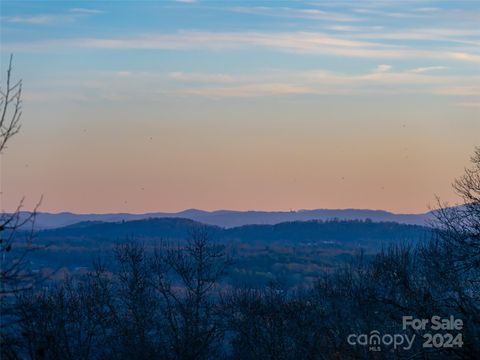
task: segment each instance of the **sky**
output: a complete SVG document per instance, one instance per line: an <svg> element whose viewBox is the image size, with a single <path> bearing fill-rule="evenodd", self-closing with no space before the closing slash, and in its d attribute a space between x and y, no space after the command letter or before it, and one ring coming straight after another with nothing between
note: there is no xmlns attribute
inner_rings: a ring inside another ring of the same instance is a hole
<svg viewBox="0 0 480 360"><path fill-rule="evenodd" d="M86 213L176 211L185 209L290 210L325 208L383 209L399 213L423 212L435 205L436 196L451 204L458 202L450 183L463 172L475 147L480 145L480 1L210 1L204 0L150 1L2 1L0 5L1 80L3 86L9 54L14 53L14 77L23 80L22 131L11 140L1 159L1 208L9 212L25 197L25 209L31 208L43 196L40 211Z"/></svg>

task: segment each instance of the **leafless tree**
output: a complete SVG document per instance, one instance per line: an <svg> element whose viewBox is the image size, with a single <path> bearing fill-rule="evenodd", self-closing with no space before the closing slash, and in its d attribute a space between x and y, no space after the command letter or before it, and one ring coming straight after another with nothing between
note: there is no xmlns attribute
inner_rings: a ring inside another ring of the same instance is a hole
<svg viewBox="0 0 480 360"><path fill-rule="evenodd" d="M440 237L446 246L448 246L455 256L455 266L457 270L464 271L480 268L480 147L477 147L474 154L471 159L473 167L465 169L464 174L453 183L453 187L462 200L461 206L449 207L440 205L436 212L436 224Z"/></svg>
<svg viewBox="0 0 480 360"><path fill-rule="evenodd" d="M422 249L422 255L429 271L430 280L429 284L438 303L464 319L465 327L465 334L464 356L480 352L478 341L471 340L480 338L480 147L477 147L471 159L472 164L471 168L466 168L463 175L454 181L453 188L462 200L458 206L449 206L438 201L439 205L435 212L435 220L433 224L435 229L435 237L432 242Z"/></svg>
<svg viewBox="0 0 480 360"><path fill-rule="evenodd" d="M10 138L19 132L20 128L20 118L22 113L21 106L22 81L20 80L14 83L11 81L12 63L13 56L10 56L9 65L7 72L7 75L5 88L0 87L0 109L1 113L0 122L0 154L4 150Z"/></svg>
<svg viewBox="0 0 480 360"><path fill-rule="evenodd" d="M155 276L154 287L160 296L166 320L168 345L173 351L173 359L208 359L216 350L223 333L215 303L214 292L219 284L221 277L225 275L230 260L226 254L223 246L211 242L207 232L201 228L195 228L185 246L173 245L168 245L162 250L156 252L152 264L152 270Z"/></svg>
<svg viewBox="0 0 480 360"><path fill-rule="evenodd" d="M6 351L11 342L7 337L7 328L16 322L16 318L14 314L15 302L15 294L30 288L39 281L39 276L28 268L28 255L37 248L32 244L33 236L33 227L38 205L29 213L22 213L23 199L15 211L8 213L1 211L0 216L0 346L3 355ZM12 77L12 56L10 56L5 86L0 85L0 156L2 155L12 137L20 131L20 120L22 112L22 81L13 82Z"/></svg>
<svg viewBox="0 0 480 360"><path fill-rule="evenodd" d="M114 276L114 293L112 301L113 331L119 336L115 345L118 350L121 359L147 359L155 357L157 348L156 344L163 338L156 332L158 316L159 305L152 286L152 274L150 270L150 258L143 245L133 240L116 247L115 254L118 268Z"/></svg>

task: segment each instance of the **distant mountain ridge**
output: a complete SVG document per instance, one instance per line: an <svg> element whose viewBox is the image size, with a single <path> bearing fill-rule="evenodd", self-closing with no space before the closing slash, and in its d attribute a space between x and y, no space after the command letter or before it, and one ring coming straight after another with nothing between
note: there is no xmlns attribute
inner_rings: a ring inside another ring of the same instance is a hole
<svg viewBox="0 0 480 360"><path fill-rule="evenodd" d="M258 241L290 243L329 241L344 243L361 243L390 241L411 240L417 241L428 233L429 229L420 225L400 224L393 222L377 222L362 220L333 220L329 221L317 220L284 222L272 225L268 224L260 225L245 225L237 227L225 228L213 225L206 225L193 220L182 218L151 218L139 220L112 222L86 221L58 228L41 230L37 234L38 239L48 239L55 243L67 243L71 241L84 245L90 241L94 244L134 238L138 240L146 239L169 240L183 240L188 238L194 228L202 227L206 231L211 239L228 242L235 241L242 243L247 243L251 241Z"/></svg>
<svg viewBox="0 0 480 360"><path fill-rule="evenodd" d="M189 209L180 212L172 213L159 212L140 214L121 213L103 214L77 214L69 212L54 213L38 212L35 225L39 229L49 229L62 227L85 221L113 222L139 220L153 218L179 218L188 219L210 225L229 228L247 225L272 225L284 222L299 221L340 219L338 220L364 220L369 219L375 222L396 222L401 224L426 225L433 216L431 212L419 214L397 214L381 210L355 209L324 209L289 211L244 211L226 210L208 211L193 209ZM27 216L29 212L24 212L21 216Z"/></svg>
<svg viewBox="0 0 480 360"><path fill-rule="evenodd" d="M392 244L415 244L431 237L431 229L423 226L388 222L376 222L364 220L335 220L327 221L317 220L284 222L272 225L247 225L228 228L211 225L206 225L190 219L174 218L150 218L137 220L112 222L89 221L72 224L64 227L45 229L35 233L35 243L40 246L46 245L45 249L34 253L30 263L37 269L67 267L70 271L91 266L93 260L102 258L108 262L112 255L112 251L119 243L137 242L151 250L156 246L165 242L180 243L191 237L193 231L199 228L203 229L211 240L227 246L229 250L238 255L240 278L251 271L258 271L265 274L272 271L274 264L282 263L286 264L297 263L308 264L310 260L319 262L325 265L344 260L361 248L368 254L373 254Z"/></svg>

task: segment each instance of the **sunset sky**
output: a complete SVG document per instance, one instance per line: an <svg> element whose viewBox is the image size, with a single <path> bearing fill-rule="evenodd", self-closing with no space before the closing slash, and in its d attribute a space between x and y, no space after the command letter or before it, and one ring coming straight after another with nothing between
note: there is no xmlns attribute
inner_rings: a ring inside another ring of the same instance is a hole
<svg viewBox="0 0 480 360"><path fill-rule="evenodd" d="M42 211L70 211L82 213L174 211L186 209L289 210L321 208L365 208L404 212L423 212L435 203L435 194L452 203L457 200L449 185L464 170L476 145L480 145L480 1L327 1L131 1L1 1L1 65L3 86L9 53L14 53L14 77L24 79L22 130L11 142L1 158L2 210L12 210L24 195L27 210L43 195Z"/></svg>

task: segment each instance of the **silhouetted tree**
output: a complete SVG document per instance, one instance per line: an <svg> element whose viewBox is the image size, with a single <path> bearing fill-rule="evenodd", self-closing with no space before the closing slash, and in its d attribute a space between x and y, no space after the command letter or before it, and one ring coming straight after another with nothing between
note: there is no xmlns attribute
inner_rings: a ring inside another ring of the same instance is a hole
<svg viewBox="0 0 480 360"><path fill-rule="evenodd" d="M166 319L168 345L173 351L173 359L206 359L220 351L219 346L224 333L218 314L215 291L218 290L219 281L225 274L231 260L226 254L223 246L210 242L206 231L201 228L195 228L185 246L168 246L160 251L156 251L153 259L152 268L154 276L154 285L160 296Z"/></svg>
<svg viewBox="0 0 480 360"><path fill-rule="evenodd" d="M230 262L222 246L212 243L208 238L207 232L196 228L188 240L181 244L161 244L152 252L146 250L145 245L132 241L117 246L112 272L98 262L93 272L81 277L72 278L44 287L41 291L24 293L18 299L21 336L19 343L24 357L58 360L63 359L214 359L223 351L221 345L225 329L219 316L217 292L220 278L224 275Z"/></svg>
<svg viewBox="0 0 480 360"><path fill-rule="evenodd" d="M28 267L28 254L37 248L32 244L33 234L33 226L36 212L36 208L26 216L20 212L23 206L23 199L13 213L0 212L0 354L8 358L15 358L16 354L15 346L16 340L12 338L10 327L15 325L17 321L15 313L16 306L15 301L15 295L32 287L39 281L39 276ZM12 56L10 56L5 85L0 85L0 156L2 155L12 137L18 133L20 129L21 107L22 81L13 82L12 77ZM21 229L23 236L18 236Z"/></svg>

